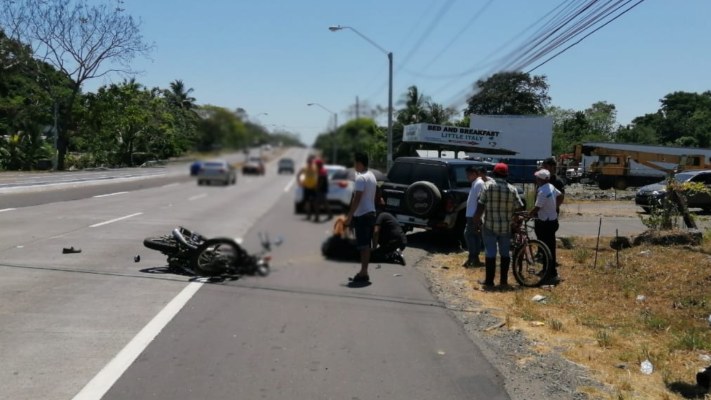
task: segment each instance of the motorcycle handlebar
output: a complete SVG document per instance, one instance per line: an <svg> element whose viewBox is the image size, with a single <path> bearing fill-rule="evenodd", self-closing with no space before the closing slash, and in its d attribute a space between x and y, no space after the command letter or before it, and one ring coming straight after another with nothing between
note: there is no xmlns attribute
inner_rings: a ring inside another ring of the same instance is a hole
<svg viewBox="0 0 711 400"><path fill-rule="evenodd" d="M197 246L187 242L181 231L182 230L178 228L174 228L172 232L173 236L178 242L192 250L196 250Z"/></svg>

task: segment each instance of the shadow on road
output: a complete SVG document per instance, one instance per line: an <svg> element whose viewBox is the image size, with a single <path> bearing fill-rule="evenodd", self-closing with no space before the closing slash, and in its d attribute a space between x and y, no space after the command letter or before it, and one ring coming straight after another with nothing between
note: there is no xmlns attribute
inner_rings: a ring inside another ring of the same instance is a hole
<svg viewBox="0 0 711 400"><path fill-rule="evenodd" d="M457 240L453 240L451 236L431 231L420 231L407 234L408 247L420 249L432 253L457 253L463 251L462 247Z"/></svg>

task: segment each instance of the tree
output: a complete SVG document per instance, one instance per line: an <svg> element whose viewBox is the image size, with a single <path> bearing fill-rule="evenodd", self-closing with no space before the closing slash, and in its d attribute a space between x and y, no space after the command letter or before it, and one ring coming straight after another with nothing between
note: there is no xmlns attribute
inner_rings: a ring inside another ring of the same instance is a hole
<svg viewBox="0 0 711 400"><path fill-rule="evenodd" d="M465 111L468 114L493 115L541 115L545 113L546 107L550 101L548 94L548 86L545 76L531 76L527 73L519 72L500 72L484 80L478 80L474 86L475 94L468 99L468 106Z"/></svg>
<svg viewBox="0 0 711 400"><path fill-rule="evenodd" d="M187 90L182 80L176 80L170 83L170 90L165 90L165 96L169 103L174 106L183 110L192 110L195 106L196 99L190 95L194 90L191 88Z"/></svg>
<svg viewBox="0 0 711 400"><path fill-rule="evenodd" d="M678 91L668 94L660 100L661 106L657 112L644 115L633 119L632 126L619 130L617 135L650 137L649 131L653 131L659 144L674 145L688 145L704 147L711 147L711 91L696 93Z"/></svg>
<svg viewBox="0 0 711 400"><path fill-rule="evenodd" d="M137 151L146 152L146 145L149 141L142 138L150 133L154 120L152 103L154 99L154 94L132 79L118 84L114 84L99 89L96 94L87 95L87 117L82 121L86 124L77 130L82 134L83 142L94 158L90 164L96 163L101 164L108 163L112 165L135 165L134 155Z"/></svg>
<svg viewBox="0 0 711 400"><path fill-rule="evenodd" d="M248 137L247 131L243 122L232 112L222 107L207 105L201 107L198 111L201 117L198 121L197 128L197 137L196 145L198 150L203 151L210 151L219 150L225 148L244 148L245 146L252 145L255 138Z"/></svg>
<svg viewBox="0 0 711 400"><path fill-rule="evenodd" d="M12 138L6 142L8 151L2 153L5 159L2 163L6 169L32 169L40 159L49 159L52 153L48 151L48 143L42 134L48 133L53 120L54 101L50 97L46 88L61 98L66 96L70 82L66 76L56 71L51 65L33 60L29 48L16 40L8 37L0 29L0 136L5 135ZM38 82L37 76L43 76L45 80Z"/></svg>
<svg viewBox="0 0 711 400"><path fill-rule="evenodd" d="M0 24L10 29L7 33L17 40L28 45L34 58L40 62L49 63L72 80L69 97L61 100L57 94L50 91L50 95L58 102L62 100L60 106L64 120L58 128L57 159L59 169L64 169L64 159L70 144L74 104L80 96L82 86L88 80L114 72L131 74L129 63L137 55L147 53L150 47L143 42L138 23L130 16L124 13L121 0L112 1L113 5L108 3L97 5L90 5L84 0L16 0L3 2L0 14Z"/></svg>
<svg viewBox="0 0 711 400"><path fill-rule="evenodd" d="M611 141L615 134L616 116L616 110L614 105L604 102L596 102L589 108L583 111L577 111L570 109L563 109L559 107L550 107L546 109L546 115L553 117L553 153L556 154L566 153L572 151L572 146L577 143L589 141Z"/></svg>
<svg viewBox="0 0 711 400"><path fill-rule="evenodd" d="M396 120L403 125L414 124L422 122L428 122L429 116L427 109L430 101L429 97L423 96L415 85L409 87L399 104L404 105L404 108L398 111L397 112Z"/></svg>

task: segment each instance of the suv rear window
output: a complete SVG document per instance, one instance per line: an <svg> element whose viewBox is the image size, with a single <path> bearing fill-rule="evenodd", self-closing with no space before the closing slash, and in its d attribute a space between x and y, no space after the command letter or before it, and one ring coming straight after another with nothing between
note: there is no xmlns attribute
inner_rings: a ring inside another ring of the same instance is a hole
<svg viewBox="0 0 711 400"><path fill-rule="evenodd" d="M389 172L388 173L388 180L393 183L398 184L408 185L412 183L412 168L413 164L409 163L394 163Z"/></svg>
<svg viewBox="0 0 711 400"><path fill-rule="evenodd" d="M413 179L417 181L427 181L432 183L440 189L450 187L449 178L447 175L447 166L443 164L436 165L414 164Z"/></svg>

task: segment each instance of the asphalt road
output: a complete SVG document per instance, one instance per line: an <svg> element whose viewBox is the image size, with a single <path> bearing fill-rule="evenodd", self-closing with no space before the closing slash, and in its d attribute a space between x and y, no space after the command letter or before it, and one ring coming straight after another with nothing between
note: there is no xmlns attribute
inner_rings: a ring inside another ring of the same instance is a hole
<svg viewBox="0 0 711 400"><path fill-rule="evenodd" d="M372 266L370 287L348 288L346 278L357 271L357 264L323 260L319 248L331 224L308 222L293 214L293 176L277 176L271 162L264 177L239 177L237 186L205 187L180 177L146 188L106 188L104 195L76 194L87 188L80 184L66 201L52 199L28 206L36 192L14 207L0 202L0 344L0 398L15 399L286 399L431 399L508 399L503 380L449 313L428 291L425 279L415 268L385 264ZM200 283L187 276L168 273L164 256L141 246L143 238L165 234L179 224L209 236L244 237L247 250L257 250L257 232L284 236L285 244L273 250L273 270L268 277L251 277L223 283ZM424 254L425 250L413 248L405 252L410 264ZM306 151L295 149L286 154L302 162ZM62 247L82 248L81 254L62 254ZM0 201L6 201L8 193L0 190Z"/></svg>

